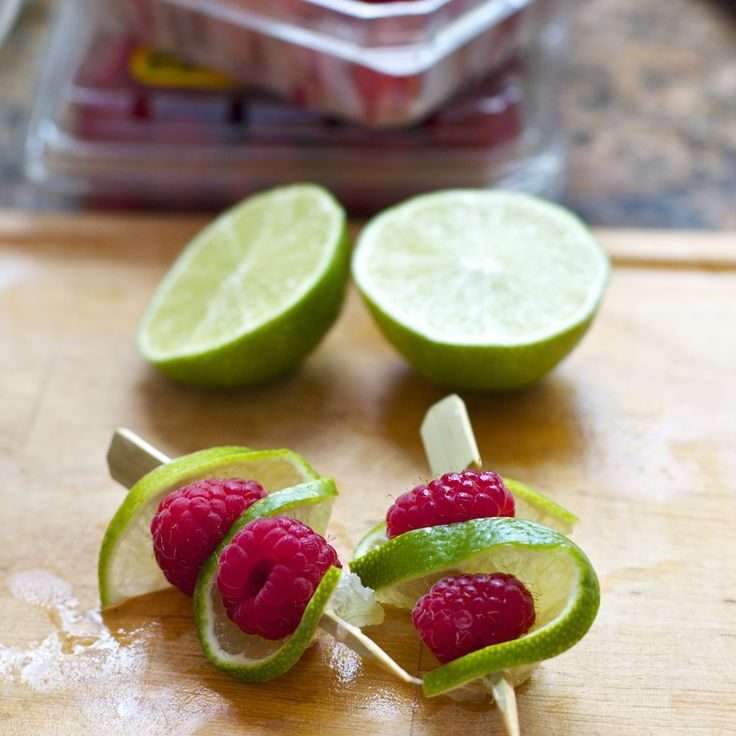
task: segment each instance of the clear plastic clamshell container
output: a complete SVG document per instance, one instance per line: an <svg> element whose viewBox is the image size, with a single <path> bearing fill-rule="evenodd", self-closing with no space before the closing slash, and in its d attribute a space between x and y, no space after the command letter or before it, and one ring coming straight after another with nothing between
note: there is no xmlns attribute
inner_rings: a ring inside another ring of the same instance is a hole
<svg viewBox="0 0 736 736"><path fill-rule="evenodd" d="M168 50L191 62L218 69L247 84L257 86L294 103L347 120L371 126L404 126L418 121L433 112L465 86L487 76L507 63L511 57L526 54L547 28L564 23L566 0L199 0L111 0L140 41L156 48Z"/></svg>
<svg viewBox="0 0 736 736"><path fill-rule="evenodd" d="M256 190L297 181L315 181L332 190L354 214L368 213L417 193L442 188L500 185L553 196L560 181L563 145L557 114L559 91L559 39L551 38L538 55L512 56L491 75L473 84L420 124L402 129L377 130L340 121L243 87L222 74L182 63L168 54L141 47L120 21L92 3L66 2L59 15L37 97L28 140L27 170L32 179L51 189L72 194L93 205L105 206L213 209L223 207Z"/></svg>

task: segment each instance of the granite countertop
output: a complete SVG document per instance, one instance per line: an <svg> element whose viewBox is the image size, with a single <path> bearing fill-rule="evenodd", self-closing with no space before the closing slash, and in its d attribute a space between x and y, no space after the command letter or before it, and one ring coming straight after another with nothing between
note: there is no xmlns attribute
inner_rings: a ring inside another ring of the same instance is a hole
<svg viewBox="0 0 736 736"><path fill-rule="evenodd" d="M566 202L594 224L607 226L683 228L736 228L736 2L729 0L585 0L577 4L573 36L573 59L563 105L571 142ZM53 0L36 0L27 4L17 28L0 50L0 208L56 209L70 207L70 203L39 191L22 179L23 142L38 61L42 56Z"/></svg>

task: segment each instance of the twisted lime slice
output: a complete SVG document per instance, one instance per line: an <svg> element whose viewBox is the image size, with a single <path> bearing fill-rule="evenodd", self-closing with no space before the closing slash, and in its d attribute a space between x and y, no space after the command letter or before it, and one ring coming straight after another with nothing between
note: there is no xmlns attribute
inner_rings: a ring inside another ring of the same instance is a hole
<svg viewBox="0 0 736 736"><path fill-rule="evenodd" d="M289 450L254 451L239 447L217 447L183 456L154 469L134 484L111 520L105 533L99 555L98 571L101 603L104 608L119 604L130 598L170 587L154 558L150 529L151 520L161 500L171 491L201 479L234 477L256 480L270 493L320 478L301 456ZM328 519L335 490L330 483L321 487L323 496L320 522L324 518L323 529ZM253 505L273 503L270 496Z"/></svg>
<svg viewBox="0 0 736 736"><path fill-rule="evenodd" d="M218 595L212 592L217 568L215 564L211 573L207 576L208 588L205 592L195 594L195 618L201 643L207 657L216 667L237 679L247 682L264 682L280 676L292 668L312 642L328 603L340 580L341 572L339 568L333 567L325 574L308 604L298 627L288 638L274 642L257 636L245 634L229 621Z"/></svg>
<svg viewBox="0 0 736 736"><path fill-rule="evenodd" d="M300 520L320 533L324 533L329 516L323 513L330 485L334 496L334 483L322 479L278 492L258 502L244 512L232 526L217 550L210 557L201 570L194 596L194 616L200 640L207 658L216 666L237 679L254 682L270 680L288 671L300 658L312 640L327 606L340 581L341 571L334 567L325 574L306 608L300 624L294 633L282 640L271 641L258 636L245 634L228 619L216 583L219 558L222 551L245 525L257 518L267 516L285 516Z"/></svg>
<svg viewBox="0 0 736 736"><path fill-rule="evenodd" d="M402 534L352 562L351 567L365 585L374 589L379 601L408 609L438 580L450 574L490 572L512 573L531 591L535 601L536 619L534 626L527 634L515 640L483 648L435 669L424 676L423 689L426 695L435 696L459 688L468 683L500 671L510 671L512 681L518 669L557 655L574 645L590 628L599 607L599 583L593 567L583 552L564 535L536 523L520 519L492 518L415 530Z"/></svg>
<svg viewBox="0 0 736 736"><path fill-rule="evenodd" d="M373 527L360 539L353 552L353 560L362 557L377 548L383 545L388 541L387 532L387 527L385 521L381 521Z"/></svg>
<svg viewBox="0 0 736 736"><path fill-rule="evenodd" d="M516 514L515 518L524 519L537 522L565 534L570 534L578 520L576 516L562 506L546 496L519 482L508 478L503 478L504 483L515 499ZM384 544L388 541L385 522L380 522L369 531L358 543L353 554L354 559L362 556Z"/></svg>

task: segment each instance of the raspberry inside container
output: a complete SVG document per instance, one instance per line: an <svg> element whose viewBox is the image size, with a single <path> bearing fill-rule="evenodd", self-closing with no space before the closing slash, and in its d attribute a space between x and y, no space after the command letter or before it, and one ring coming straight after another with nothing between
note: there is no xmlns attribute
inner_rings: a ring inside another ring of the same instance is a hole
<svg viewBox="0 0 736 736"><path fill-rule="evenodd" d="M355 214L368 213L417 193L442 188L500 186L553 195L559 186L562 166L562 141L557 116L557 66L546 62L556 49L535 55L512 55L493 73L465 88L440 110L413 126L380 130L341 121L247 87L221 74L189 66L164 52L144 47L126 25L106 12L84 12L85 4L66 3L60 13L30 130L27 163L30 176L49 188L82 197L87 204L102 206L216 209L232 203L254 191L296 181L315 181L330 189Z"/></svg>
<svg viewBox="0 0 736 736"><path fill-rule="evenodd" d="M192 62L223 70L244 83L270 91L284 99L336 117L374 127L403 126L417 122L439 108L466 85L490 75L515 56L523 55L536 43L540 33L565 21L565 0L315 0L111 0L140 42L173 52Z"/></svg>

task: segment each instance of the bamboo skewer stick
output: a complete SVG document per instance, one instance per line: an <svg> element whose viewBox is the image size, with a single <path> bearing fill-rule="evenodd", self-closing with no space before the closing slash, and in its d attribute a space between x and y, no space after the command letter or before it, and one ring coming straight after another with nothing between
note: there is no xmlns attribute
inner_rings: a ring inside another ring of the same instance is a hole
<svg viewBox="0 0 736 736"><path fill-rule="evenodd" d="M465 404L458 395L450 395L429 408L421 426L421 435L431 472L434 477L450 472L460 472L471 467L480 469L482 462ZM502 716L508 736L520 736L519 719L514 687L504 672L491 674L483 680L493 697Z"/></svg>

